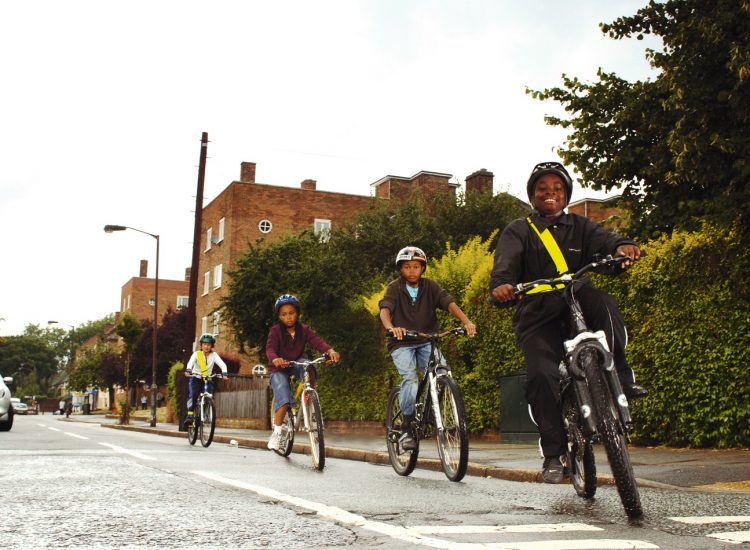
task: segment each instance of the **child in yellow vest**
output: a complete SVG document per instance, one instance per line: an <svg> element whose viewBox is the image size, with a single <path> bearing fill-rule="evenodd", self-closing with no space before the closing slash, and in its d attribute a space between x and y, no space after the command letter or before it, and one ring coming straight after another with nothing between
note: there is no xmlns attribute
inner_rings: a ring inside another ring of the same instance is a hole
<svg viewBox="0 0 750 550"><path fill-rule="evenodd" d="M186 376L189 376L188 385L187 415L185 422L186 426L193 423L195 402L202 389L203 385L202 380L190 375L195 374L195 375L202 374L204 378L210 376L215 366L218 366L225 375L228 371L227 366L218 354L213 349L216 340L212 334L203 334L199 341L201 349L193 353L187 364L186 371Z"/></svg>

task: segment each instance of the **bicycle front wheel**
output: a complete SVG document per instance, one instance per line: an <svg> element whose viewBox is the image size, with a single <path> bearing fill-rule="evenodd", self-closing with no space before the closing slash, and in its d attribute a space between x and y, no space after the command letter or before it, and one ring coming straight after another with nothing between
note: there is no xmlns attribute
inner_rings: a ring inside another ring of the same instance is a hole
<svg viewBox="0 0 750 550"><path fill-rule="evenodd" d="M212 398L206 398L202 406L202 419L200 425L200 440L203 447L208 447L211 443L213 439L215 428L216 419L215 414L215 404Z"/></svg>
<svg viewBox="0 0 750 550"><path fill-rule="evenodd" d="M324 428L321 410L317 393L311 390L309 390L302 395L307 397L307 426L310 439L311 449L311 455L313 467L318 470L324 470L325 462Z"/></svg>
<svg viewBox="0 0 750 550"><path fill-rule="evenodd" d="M392 388L389 396L386 414L387 447L391 464L396 473L402 476L407 476L413 472L417 462L419 451L419 440L416 441L417 446L414 450L406 451L400 448L400 439L404 431L409 428L403 424L403 415L400 406L400 386Z"/></svg>
<svg viewBox="0 0 750 550"><path fill-rule="evenodd" d="M643 515L639 492L637 485L624 434L617 419L611 393L600 369L597 353L593 352L584 356L582 361L593 403L598 419L597 427L602 443L605 448L610 466L620 498L626 513L631 518L639 518Z"/></svg>
<svg viewBox="0 0 750 550"><path fill-rule="evenodd" d="M467 471L469 447L464 404L461 392L454 380L448 376L441 376L437 378L438 400L437 404L442 422L442 426L436 426L438 451L445 475L452 481L460 481L465 475Z"/></svg>

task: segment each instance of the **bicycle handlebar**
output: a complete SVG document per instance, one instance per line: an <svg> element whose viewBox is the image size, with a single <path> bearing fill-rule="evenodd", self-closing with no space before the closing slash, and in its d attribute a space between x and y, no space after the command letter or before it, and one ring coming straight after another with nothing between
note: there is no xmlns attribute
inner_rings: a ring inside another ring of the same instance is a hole
<svg viewBox="0 0 750 550"><path fill-rule="evenodd" d="M217 373L213 373L208 376L208 378L221 378L228 377L230 373L224 373L221 372ZM197 374L193 372L190 372L186 371L186 376L201 379L207 378L201 373Z"/></svg>
<svg viewBox="0 0 750 550"><path fill-rule="evenodd" d="M323 355L313 360L293 361L287 361L287 365L294 364L304 366L313 365L324 362L330 360L329 354L323 354Z"/></svg>
<svg viewBox="0 0 750 550"><path fill-rule="evenodd" d="M454 327L456 328L449 329L443 332L433 333L425 333L411 330L407 330L405 334L406 338L416 338L437 339L442 338L450 334L457 335L466 335L467 333L466 329L462 327ZM393 335L392 330L388 329L386 332L392 339Z"/></svg>
<svg viewBox="0 0 750 550"><path fill-rule="evenodd" d="M540 279L525 283L520 283L514 286L514 295L520 296L537 287L543 285L555 286L560 285L568 286L587 272L598 267L614 266L630 259L626 256L613 257L611 254L605 257L588 263L573 274L565 274L552 278Z"/></svg>

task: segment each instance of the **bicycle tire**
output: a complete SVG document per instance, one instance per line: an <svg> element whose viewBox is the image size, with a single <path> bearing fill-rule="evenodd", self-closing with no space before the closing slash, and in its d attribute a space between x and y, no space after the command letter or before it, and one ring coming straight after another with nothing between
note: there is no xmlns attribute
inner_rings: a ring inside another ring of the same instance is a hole
<svg viewBox="0 0 750 550"><path fill-rule="evenodd" d="M199 421L199 419L194 417L192 422L187 427L187 435L188 441L191 446L195 444L197 440L198 436L198 429L197 424Z"/></svg>
<svg viewBox="0 0 750 550"><path fill-rule="evenodd" d="M624 435L621 430L614 412L614 406L609 388L599 367L598 353L592 349L589 353L584 352L580 353L582 366L586 376L593 403L598 419L597 427L601 441L606 451L609 463L621 501L626 513L629 518L639 518L643 516L641 501Z"/></svg>
<svg viewBox="0 0 750 550"><path fill-rule="evenodd" d="M469 445L464 403L460 389L454 380L448 376L439 376L436 381L438 392L438 407L443 425L442 431L436 425L438 451L445 475L452 481L458 482L465 476L468 464Z"/></svg>
<svg viewBox="0 0 750 550"><path fill-rule="evenodd" d="M285 457L289 456L292 452L294 440L294 417L290 407L288 407L282 425L282 429L279 441L279 445L278 449L274 449L274 452Z"/></svg>
<svg viewBox="0 0 750 550"><path fill-rule="evenodd" d="M215 412L215 404L213 398L206 398L203 404L202 419L200 425L200 439L203 447L208 447L212 442L215 430L216 419Z"/></svg>
<svg viewBox="0 0 750 550"><path fill-rule="evenodd" d="M325 457L324 428L322 414L317 393L313 390L309 390L302 395L307 395L307 414L308 412L307 424L311 447L311 456L313 467L321 472L325 466Z"/></svg>
<svg viewBox="0 0 750 550"><path fill-rule="evenodd" d="M389 396L386 413L386 440L390 463L397 474L404 476L410 475L416 467L419 451L419 442L417 441L416 449L409 451L401 451L399 443L399 439L402 433L402 423L403 417L400 406L400 386L396 386L391 389Z"/></svg>

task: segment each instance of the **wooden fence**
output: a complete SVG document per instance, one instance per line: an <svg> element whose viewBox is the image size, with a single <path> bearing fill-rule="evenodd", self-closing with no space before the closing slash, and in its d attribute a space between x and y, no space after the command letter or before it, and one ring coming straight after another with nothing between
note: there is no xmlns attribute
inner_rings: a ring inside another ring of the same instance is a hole
<svg viewBox="0 0 750 550"><path fill-rule="evenodd" d="M238 375L218 380L215 385L214 394L217 412L217 426L269 430L271 426L271 415L272 392L269 385L269 378L249 375ZM178 390L182 405L181 410L184 411L187 397L187 379L183 376L177 375ZM179 420L182 423L184 417Z"/></svg>

